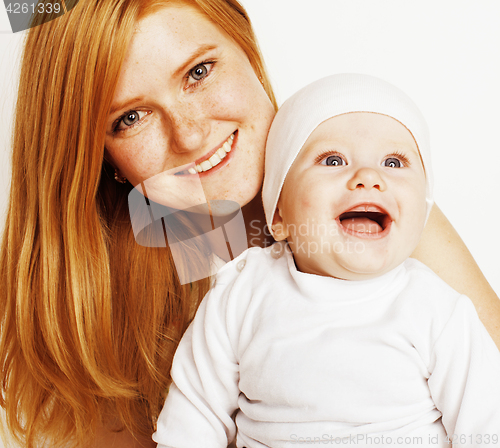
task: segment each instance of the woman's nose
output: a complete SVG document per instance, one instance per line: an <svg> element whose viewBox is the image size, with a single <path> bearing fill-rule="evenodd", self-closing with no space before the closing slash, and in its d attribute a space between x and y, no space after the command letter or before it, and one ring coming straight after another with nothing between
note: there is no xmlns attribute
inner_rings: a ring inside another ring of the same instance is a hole
<svg viewBox="0 0 500 448"><path fill-rule="evenodd" d="M380 191L386 191L386 185L376 169L364 167L357 170L354 174L349 180L347 185L350 190L355 190L359 188L371 189L374 188L378 189Z"/></svg>
<svg viewBox="0 0 500 448"><path fill-rule="evenodd" d="M200 114L196 114L192 111L186 110L188 111L176 111L170 114L171 128L171 145L173 150L180 153L194 151L204 148L205 143L209 134L210 126L209 120Z"/></svg>

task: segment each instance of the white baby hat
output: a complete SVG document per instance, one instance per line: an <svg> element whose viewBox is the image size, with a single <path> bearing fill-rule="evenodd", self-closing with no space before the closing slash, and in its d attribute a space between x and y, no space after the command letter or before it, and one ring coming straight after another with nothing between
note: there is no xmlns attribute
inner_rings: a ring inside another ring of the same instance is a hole
<svg viewBox="0 0 500 448"><path fill-rule="evenodd" d="M357 74L337 74L316 81L300 90L289 98L278 111L270 129L267 141L265 161L265 175L262 195L267 225L270 231L274 214L285 178L296 157L312 132L324 121L335 116L353 112L369 112L382 114L396 119L410 131L419 149L426 176L426 187L427 219L433 204L433 184L430 153L429 132L425 120L416 105L404 92L387 82L372 76Z"/></svg>

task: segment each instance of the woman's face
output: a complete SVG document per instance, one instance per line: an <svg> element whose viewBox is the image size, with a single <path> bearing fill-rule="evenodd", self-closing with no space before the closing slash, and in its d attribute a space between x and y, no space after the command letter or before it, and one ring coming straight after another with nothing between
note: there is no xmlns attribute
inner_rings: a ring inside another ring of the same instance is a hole
<svg viewBox="0 0 500 448"><path fill-rule="evenodd" d="M199 178L207 199L229 199L244 205L256 196L262 184L265 141L274 113L273 107L243 50L216 25L192 7L172 5L142 19L138 22L119 77L108 120L105 146L112 163L134 186L166 170L173 174L170 189L182 190L182 183Z"/></svg>

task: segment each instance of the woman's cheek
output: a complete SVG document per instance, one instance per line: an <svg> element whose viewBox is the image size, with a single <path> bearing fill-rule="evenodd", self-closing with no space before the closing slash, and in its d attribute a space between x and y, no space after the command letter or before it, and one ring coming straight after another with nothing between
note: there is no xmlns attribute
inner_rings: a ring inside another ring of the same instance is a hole
<svg viewBox="0 0 500 448"><path fill-rule="evenodd" d="M108 150L115 165L130 182L135 185L163 171L166 161L167 155L166 151L167 143L159 128L153 124L146 129L130 138L117 139L110 146Z"/></svg>
<svg viewBox="0 0 500 448"><path fill-rule="evenodd" d="M218 93L217 104L225 108L233 114L235 118L243 119L249 115L256 117L262 116L266 107L270 102L259 80L247 61L223 73L218 80L218 86L214 91Z"/></svg>
<svg viewBox="0 0 500 448"><path fill-rule="evenodd" d="M212 110L215 117L218 118L231 121L242 121L245 117L249 101L250 101L244 89L239 86L234 86L222 83L219 88L213 90L214 94L209 98L207 104L206 103L207 110Z"/></svg>

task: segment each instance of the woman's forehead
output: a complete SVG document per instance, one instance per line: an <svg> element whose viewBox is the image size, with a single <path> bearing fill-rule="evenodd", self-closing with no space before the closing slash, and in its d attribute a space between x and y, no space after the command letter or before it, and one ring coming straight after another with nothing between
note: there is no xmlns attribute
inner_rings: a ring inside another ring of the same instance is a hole
<svg viewBox="0 0 500 448"><path fill-rule="evenodd" d="M197 40L203 38L208 34L214 33L218 35L221 31L219 27L211 21L209 17L196 8L188 4L175 3L171 4L163 4L153 9L149 9L148 14L141 14L134 28L134 35L147 32L159 32L162 30L167 30L173 34L181 34L189 30L193 31L191 38Z"/></svg>
<svg viewBox="0 0 500 448"><path fill-rule="evenodd" d="M113 109L118 109L117 103L122 103L131 96L137 96L136 92L140 90L142 94L154 94L155 87L171 80L181 79L192 65L206 54L221 49L234 48L235 44L222 30L194 8L189 6L165 6L139 20L129 46L123 63L120 77L115 94Z"/></svg>

